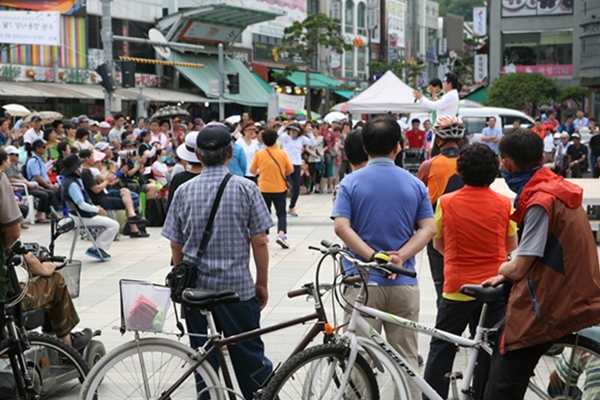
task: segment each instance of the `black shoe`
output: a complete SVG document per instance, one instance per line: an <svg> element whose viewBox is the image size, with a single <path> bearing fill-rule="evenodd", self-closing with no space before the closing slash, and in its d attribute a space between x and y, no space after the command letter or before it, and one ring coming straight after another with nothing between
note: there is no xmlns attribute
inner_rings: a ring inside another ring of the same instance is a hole
<svg viewBox="0 0 600 400"><path fill-rule="evenodd" d="M139 231L137 232L132 232L128 235L132 238L145 238L150 236L150 234L146 232Z"/></svg>
<svg viewBox="0 0 600 400"><path fill-rule="evenodd" d="M147 224L148 222L148 220L140 216L136 215L128 218L127 221L128 224Z"/></svg>
<svg viewBox="0 0 600 400"><path fill-rule="evenodd" d="M77 332L71 332L71 339L72 345L76 350L80 350L84 348L92 339L92 329L86 328L81 331Z"/></svg>

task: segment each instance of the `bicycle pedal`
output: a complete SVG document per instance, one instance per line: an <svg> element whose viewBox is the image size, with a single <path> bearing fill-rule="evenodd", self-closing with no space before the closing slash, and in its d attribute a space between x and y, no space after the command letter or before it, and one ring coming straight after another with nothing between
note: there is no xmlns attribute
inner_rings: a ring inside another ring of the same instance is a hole
<svg viewBox="0 0 600 400"><path fill-rule="evenodd" d="M463 374L461 371L458 371L454 372L450 372L445 374L444 377L446 381L455 381L461 379L463 379Z"/></svg>

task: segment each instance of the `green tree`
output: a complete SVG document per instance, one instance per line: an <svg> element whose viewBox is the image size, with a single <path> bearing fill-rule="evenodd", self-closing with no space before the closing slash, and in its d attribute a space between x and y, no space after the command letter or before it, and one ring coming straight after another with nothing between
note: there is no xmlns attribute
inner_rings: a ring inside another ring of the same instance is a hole
<svg viewBox="0 0 600 400"><path fill-rule="evenodd" d="M579 109L583 109L585 98L588 96L589 90L581 87L570 87L561 91L557 97L557 101L561 103L570 100L574 101Z"/></svg>
<svg viewBox="0 0 600 400"><path fill-rule="evenodd" d="M539 73L516 73L506 75L493 81L490 85L488 91L488 100L487 104L491 106L511 108L519 110L523 110L528 102L533 106L532 112L535 114L538 104L551 102L559 94L560 90L555 81Z"/></svg>
<svg viewBox="0 0 600 400"><path fill-rule="evenodd" d="M322 13L309 14L303 22L296 21L290 26L285 28L281 46L276 47L273 51L275 62L283 53L289 58L302 62L306 67L305 73L306 79L306 99L305 108L309 117L311 113L310 65L318 50L319 45L341 54L344 52L352 49L352 45L345 43L340 33L340 21L332 18ZM293 63L286 66L282 75L287 76L298 70L297 64Z"/></svg>
<svg viewBox="0 0 600 400"><path fill-rule="evenodd" d="M473 7L477 7L484 6L484 0L436 0L439 4L439 15L443 16L449 13L462 16L467 21L472 21Z"/></svg>

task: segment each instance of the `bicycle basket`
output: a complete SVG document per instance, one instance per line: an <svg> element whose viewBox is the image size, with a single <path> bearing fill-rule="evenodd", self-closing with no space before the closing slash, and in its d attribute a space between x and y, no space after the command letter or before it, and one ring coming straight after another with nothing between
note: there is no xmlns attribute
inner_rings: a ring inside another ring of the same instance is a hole
<svg viewBox="0 0 600 400"><path fill-rule="evenodd" d="M78 260L70 260L64 267L57 271L62 275L65 280L69 294L72 299L79 297L80 289L80 280L81 274L82 262Z"/></svg>
<svg viewBox="0 0 600 400"><path fill-rule="evenodd" d="M147 281L143 281L123 279L120 281L121 303L121 327L127 330L151 332L158 332L162 331L167 315L169 309L171 290L167 287Z"/></svg>

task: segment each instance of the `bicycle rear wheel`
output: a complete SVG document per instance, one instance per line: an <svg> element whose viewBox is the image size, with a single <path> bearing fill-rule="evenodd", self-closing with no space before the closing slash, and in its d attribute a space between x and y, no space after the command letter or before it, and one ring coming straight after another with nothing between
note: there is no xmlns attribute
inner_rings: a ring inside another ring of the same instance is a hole
<svg viewBox="0 0 600 400"><path fill-rule="evenodd" d="M563 351L556 355L545 355L541 357L535 369L524 399L588 400L600 398L600 382L599 378L600 364L600 344L593 339L580 335L571 334L556 341L553 348L564 347Z"/></svg>
<svg viewBox="0 0 600 400"><path fill-rule="evenodd" d="M32 379L36 393L43 399L60 398L76 395L80 385L84 380L89 370L87 365L79 353L72 347L55 337L28 331L27 336L30 346L24 353L28 371ZM8 354L11 349L7 340L0 343L0 399L20 399L19 390L16 385Z"/></svg>
<svg viewBox="0 0 600 400"><path fill-rule="evenodd" d="M262 393L262 400L273 400L277 399L284 400L333 399L339 391L342 378L348 366L347 361L350 350L345 344L324 344L304 350L284 363L274 376ZM377 381L370 366L362 356L358 355L352 369L348 384L344 390L343 399L350 399L379 400L379 394Z"/></svg>
<svg viewBox="0 0 600 400"><path fill-rule="evenodd" d="M197 361L193 358L197 353L192 349L176 341L159 338L148 338L129 342L118 347L102 358L92 369L82 387L79 398L83 400L95 400L156 399L176 382ZM208 388L207 398L214 399L224 399L223 392L214 388L221 386L219 379L207 360L196 369L196 376L199 382L199 389L203 385ZM186 399L196 399L197 395L196 381L193 374L184 381L169 398L173 400Z"/></svg>

